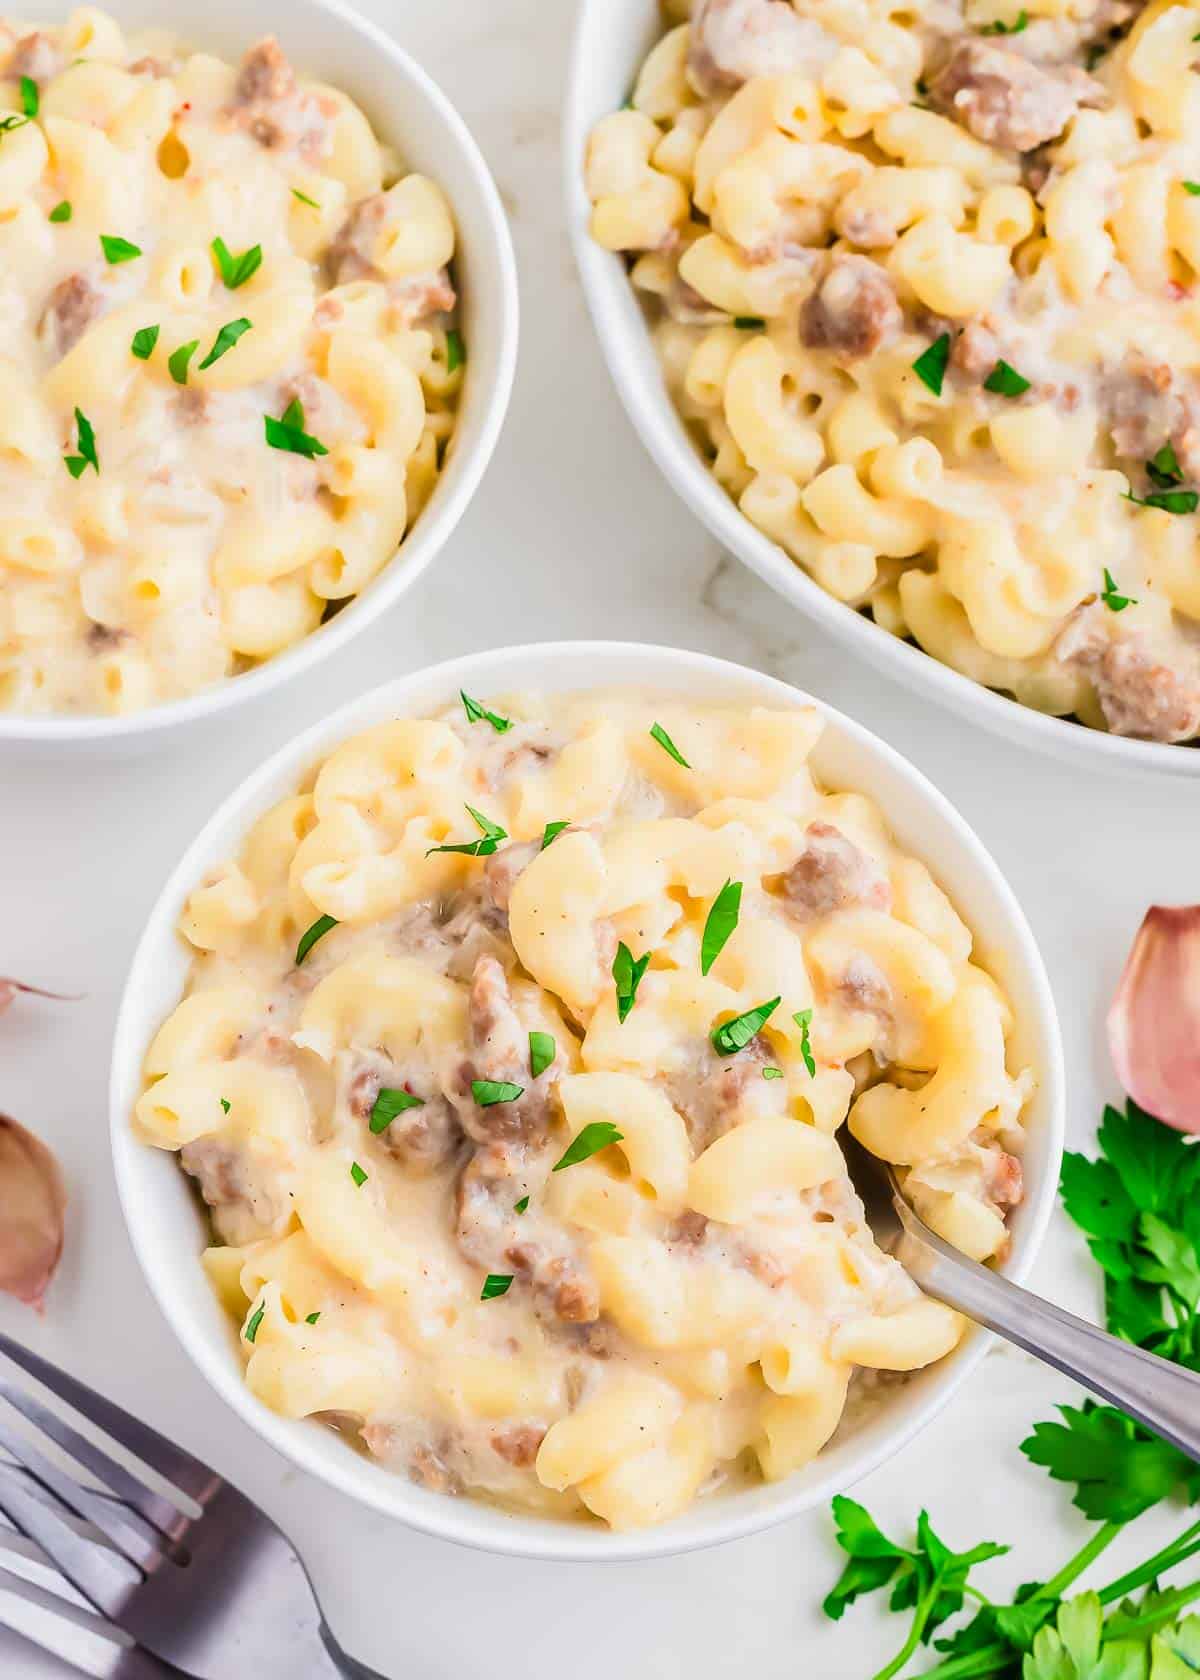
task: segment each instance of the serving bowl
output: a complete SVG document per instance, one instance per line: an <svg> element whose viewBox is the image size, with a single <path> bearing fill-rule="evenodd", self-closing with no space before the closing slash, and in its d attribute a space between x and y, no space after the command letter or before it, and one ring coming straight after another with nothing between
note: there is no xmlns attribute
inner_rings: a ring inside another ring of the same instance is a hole
<svg viewBox="0 0 1200 1680"><path fill-rule="evenodd" d="M440 1537L500 1552L550 1559L636 1559L716 1544L769 1526L825 1501L898 1452L930 1421L983 1357L989 1339L975 1331L944 1361L885 1391L877 1404L846 1423L817 1460L788 1480L706 1498L666 1526L630 1533L514 1515L469 1499L454 1499L419 1488L361 1455L340 1436L315 1423L287 1420L266 1409L246 1388L236 1334L202 1268L199 1257L209 1238L190 1187L174 1156L138 1141L130 1125L148 1042L180 997L191 959L175 928L184 901L205 872L236 853L248 828L344 738L395 716L430 714L456 702L461 689L483 699L517 689L564 693L625 685L702 702L787 707L817 703L827 722L811 763L827 786L864 791L876 801L901 847L926 863L975 933L977 953L1014 1002L1013 1055L1036 1071L1037 1085L1028 1110L1027 1196L1012 1218L1012 1244L1002 1270L1019 1281L1032 1266L1054 1204L1062 1150L1064 1101L1061 1042L1047 977L1027 921L996 865L964 820L912 765L856 723L774 678L697 653L637 644L576 642L512 648L473 655L400 678L351 703L278 752L226 799L186 852L155 903L127 979L115 1032L111 1082L112 1149L125 1219L143 1271L168 1320L201 1372L230 1406L287 1458L373 1509Z"/></svg>
<svg viewBox="0 0 1200 1680"><path fill-rule="evenodd" d="M600 247L589 235L591 206L584 184L583 168L588 137L598 121L624 104L647 53L664 30L657 0L581 0L566 88L563 135L566 205L571 237L590 312L618 394L641 440L669 484L724 547L857 657L991 731L1090 768L1200 778L1200 749L1123 738L1038 712L977 683L834 598L740 512L698 455L670 398L642 308L621 257Z"/></svg>
<svg viewBox="0 0 1200 1680"><path fill-rule="evenodd" d="M169 27L183 42L235 60L256 40L273 32L297 68L343 89L360 104L380 138L394 145L406 165L435 179L450 200L459 236L454 265L468 357L454 441L435 490L395 556L361 594L312 634L253 670L189 696L125 716L26 716L0 711L0 754L43 755L56 749L131 750L162 740L178 728L231 711L306 673L388 611L429 566L452 534L480 483L497 441L507 408L515 370L519 320L516 264L506 215L485 161L463 120L432 79L392 37L338 0L274 0L251 11L238 0L173 0L167 16L158 0L106 0L105 8L128 30ZM29 0L19 11L31 24L62 21L69 0Z"/></svg>

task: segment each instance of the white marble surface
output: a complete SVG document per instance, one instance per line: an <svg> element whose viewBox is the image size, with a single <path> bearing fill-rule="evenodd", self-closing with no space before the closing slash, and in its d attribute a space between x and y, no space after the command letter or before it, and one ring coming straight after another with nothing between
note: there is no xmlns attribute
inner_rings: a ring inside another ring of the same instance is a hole
<svg viewBox="0 0 1200 1680"><path fill-rule="evenodd" d="M783 675L850 712L914 759L976 824L1021 895L1049 963L1062 1015L1071 1077L1070 1141L1085 1147L1113 1083L1102 1048L1101 1017L1130 937L1147 902L1196 899L1195 794L1186 787L1103 779L1016 750L911 697L827 645L710 541L658 479L617 406L583 307L561 221L557 107L573 14L569 0L359 0L415 51L458 104L484 147L513 219L523 286L523 350L510 422L479 499L446 554L387 621L307 682L225 729L122 769L0 765L0 970L87 994L77 1005L16 1007L0 1024L0 1108L38 1126L67 1163L72 1199L69 1249L44 1322L0 1303L0 1325L152 1418L258 1498L301 1544L335 1627L361 1658L397 1680L487 1675L493 1680L709 1679L740 1671L771 1679L865 1680L898 1641L894 1630L861 1606L836 1629L819 1618L819 1602L838 1566L823 1512L725 1548L674 1560L607 1568L535 1564L462 1551L391 1525L291 1471L217 1401L187 1361L137 1273L119 1216L106 1147L106 1077L110 1027L133 942L170 862L217 799L278 742L355 693L415 664L502 642L594 635L661 641L712 651ZM904 1534L924 1503L952 1544L988 1537L1017 1542L1016 1554L989 1569L996 1586L1054 1570L1087 1532L1060 1492L1018 1456L1017 1441L1071 1389L1019 1355L998 1352L915 1447L858 1491L889 1526ZM1081 1311L1096 1307L1095 1273L1060 1214L1036 1275L1044 1292ZM61 1670L0 1634L0 1675L41 1680ZM1164 1540L1172 1520L1146 1522Z"/></svg>

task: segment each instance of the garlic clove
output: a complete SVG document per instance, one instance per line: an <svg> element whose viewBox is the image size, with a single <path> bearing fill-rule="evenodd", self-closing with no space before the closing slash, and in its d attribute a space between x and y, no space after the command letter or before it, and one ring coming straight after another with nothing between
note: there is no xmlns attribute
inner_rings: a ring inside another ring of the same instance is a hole
<svg viewBox="0 0 1200 1680"><path fill-rule="evenodd" d="M1110 1052L1121 1085L1143 1110L1179 1130L1200 1134L1200 905L1181 907L1151 906L1138 931L1107 1019Z"/></svg>
<svg viewBox="0 0 1200 1680"><path fill-rule="evenodd" d="M61 994L26 984L11 978L0 977L0 1014L3 1014L18 994L28 994L58 1001L73 1001L68 994Z"/></svg>
<svg viewBox="0 0 1200 1680"><path fill-rule="evenodd" d="M0 1115L0 1288L40 1311L63 1250L66 1189L58 1163L49 1149L27 1129L6 1116Z"/></svg>

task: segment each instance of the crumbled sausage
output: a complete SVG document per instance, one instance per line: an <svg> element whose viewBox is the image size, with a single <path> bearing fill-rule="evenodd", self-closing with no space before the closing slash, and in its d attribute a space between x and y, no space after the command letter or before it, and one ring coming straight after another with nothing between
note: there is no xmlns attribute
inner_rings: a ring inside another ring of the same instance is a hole
<svg viewBox="0 0 1200 1680"><path fill-rule="evenodd" d="M1185 742L1200 733L1200 656L1196 644L1181 637L1153 636L1146 627L1125 626L1107 609L1094 602L1078 608L1056 639L1055 652L1060 661L1083 672L1092 683L1110 732L1118 735L1163 742Z"/></svg>
<svg viewBox="0 0 1200 1680"><path fill-rule="evenodd" d="M1100 102L1104 89L1082 70L1074 66L1040 66L1008 48L976 36L962 37L930 87L931 98L984 143L1026 153L1059 136L1081 105Z"/></svg>
<svg viewBox="0 0 1200 1680"><path fill-rule="evenodd" d="M457 303L457 294L445 268L389 281L387 290L394 325L400 328L409 328L435 315L451 313Z"/></svg>
<svg viewBox="0 0 1200 1680"><path fill-rule="evenodd" d="M234 100L239 106L279 101L287 98L295 92L296 84L293 70L275 37L267 37L245 52L234 89Z"/></svg>
<svg viewBox="0 0 1200 1680"><path fill-rule="evenodd" d="M1000 1212L1018 1206L1022 1201L1024 1192L1022 1164L1014 1155L1002 1150L988 1151L988 1166L984 1183L984 1199Z"/></svg>
<svg viewBox="0 0 1200 1680"><path fill-rule="evenodd" d="M1001 345L994 331L981 319L969 321L954 340L950 356L950 365L972 383L982 382L993 370L1000 358Z"/></svg>
<svg viewBox="0 0 1200 1680"><path fill-rule="evenodd" d="M84 274L76 273L61 281L50 293L39 327L39 333L60 359L70 350L102 311L103 302L100 294Z"/></svg>
<svg viewBox="0 0 1200 1680"><path fill-rule="evenodd" d="M420 1445L414 1449L408 1467L410 1479L417 1485L437 1493L455 1495L463 1491L462 1481L450 1469L441 1454L429 1445Z"/></svg>
<svg viewBox="0 0 1200 1680"><path fill-rule="evenodd" d="M534 1464L538 1451L546 1433L545 1428L533 1425L519 1425L500 1431L491 1436L491 1446L497 1455L516 1468L529 1468Z"/></svg>
<svg viewBox="0 0 1200 1680"><path fill-rule="evenodd" d="M815 820L806 829L804 850L780 880L785 905L794 917L804 922L856 906L886 911L891 905L890 883L875 860L832 824Z"/></svg>
<svg viewBox="0 0 1200 1680"><path fill-rule="evenodd" d="M181 1166L196 1180L202 1196L211 1210L214 1227L224 1241L235 1246L260 1239L281 1229L288 1217L287 1204L261 1180L269 1180L269 1174L258 1175L254 1169L254 1160L246 1150L231 1147L217 1137L201 1136L185 1144L180 1151Z"/></svg>
<svg viewBox="0 0 1200 1680"><path fill-rule="evenodd" d="M267 37L245 53L235 85L229 114L265 149L295 148L308 158L320 157L325 149L329 133L327 103L299 88L292 67L274 37Z"/></svg>
<svg viewBox="0 0 1200 1680"><path fill-rule="evenodd" d="M484 868L485 891L493 906L506 920L512 888L517 878L542 850L540 840L507 845L489 857Z"/></svg>
<svg viewBox="0 0 1200 1680"><path fill-rule="evenodd" d="M457 1116L450 1102L440 1093L423 1094L412 1089L413 1082L397 1070L389 1075L385 1065L371 1062L358 1069L349 1083L347 1102L351 1115L368 1125L381 1088L403 1089L411 1095L420 1097L420 1106L403 1109L377 1136L381 1145L410 1171L422 1175L430 1173L452 1160L462 1140L462 1133Z"/></svg>
<svg viewBox="0 0 1200 1680"><path fill-rule="evenodd" d="M27 77L40 84L58 74L64 63L63 55L46 34L35 31L17 41L4 72L8 79Z"/></svg>
<svg viewBox="0 0 1200 1680"><path fill-rule="evenodd" d="M855 360L871 354L899 332L903 318L892 280L885 270L871 259L855 254L840 254L835 256L825 277L807 300L801 315L800 332L806 347L828 349L843 360Z"/></svg>
<svg viewBox="0 0 1200 1680"><path fill-rule="evenodd" d="M762 1079L762 1071L770 1059L769 1048L761 1035L757 1035L733 1057L719 1058L708 1038L697 1044L694 1058L687 1069L670 1073L662 1079L666 1093L684 1120L694 1154L698 1154L739 1123L748 1095L770 1093L771 1087Z"/></svg>
<svg viewBox="0 0 1200 1680"><path fill-rule="evenodd" d="M387 197L381 191L365 198L355 205L342 223L330 244L326 258L331 284L339 285L358 280L384 278L372 259L383 223L387 207Z"/></svg>
<svg viewBox="0 0 1200 1680"><path fill-rule="evenodd" d="M1141 463L1151 459L1167 442L1173 444L1180 466L1190 476L1200 476L1200 398L1190 384L1177 377L1169 363L1152 361L1141 352L1133 349L1103 380L1100 393L1107 426L1117 455Z"/></svg>
<svg viewBox="0 0 1200 1680"><path fill-rule="evenodd" d="M818 71L836 52L836 44L813 21L799 17L789 0L698 0L691 17L688 67L693 84L706 97L735 89L755 76Z"/></svg>

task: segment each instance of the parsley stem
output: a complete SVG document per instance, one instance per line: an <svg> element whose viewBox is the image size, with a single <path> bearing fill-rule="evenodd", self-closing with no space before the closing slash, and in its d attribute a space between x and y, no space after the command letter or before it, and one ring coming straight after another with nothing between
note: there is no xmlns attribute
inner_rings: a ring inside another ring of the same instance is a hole
<svg viewBox="0 0 1200 1680"><path fill-rule="evenodd" d="M1059 1597L1092 1564L1123 1530L1125 1524L1110 1521L1103 1524L1079 1552L1053 1577L1041 1586L1031 1597L1035 1599Z"/></svg>
<svg viewBox="0 0 1200 1680"><path fill-rule="evenodd" d="M1200 1521L1188 1529L1169 1545L1133 1570L1122 1576L1100 1591L1101 1602L1107 1604L1120 1599L1129 1592L1149 1583L1167 1570L1186 1560L1200 1550Z"/></svg>
<svg viewBox="0 0 1200 1680"><path fill-rule="evenodd" d="M997 1642L941 1664L925 1673L921 1680L990 1680L994 1676L1011 1674L1015 1655L1014 1648L1008 1641Z"/></svg>
<svg viewBox="0 0 1200 1680"><path fill-rule="evenodd" d="M1176 1620L1180 1611L1200 1595L1200 1581L1175 1589L1161 1596L1155 1603L1153 1609L1146 1614L1133 1617L1121 1616L1121 1635L1147 1633L1162 1625Z"/></svg>
<svg viewBox="0 0 1200 1680"><path fill-rule="evenodd" d="M871 1680L891 1680L904 1669L919 1647L926 1624L942 1589L943 1581L939 1574L918 1604L908 1636L902 1648L892 1660L874 1676Z"/></svg>

